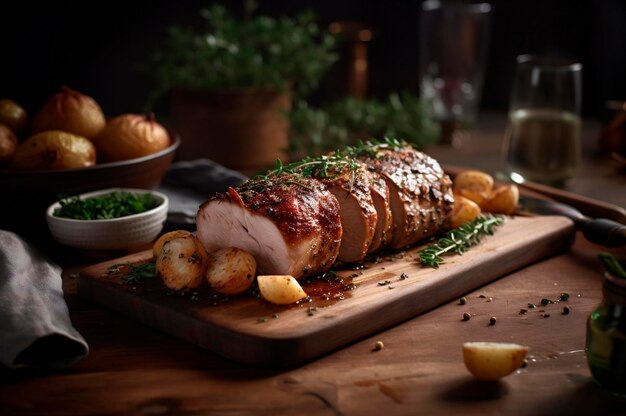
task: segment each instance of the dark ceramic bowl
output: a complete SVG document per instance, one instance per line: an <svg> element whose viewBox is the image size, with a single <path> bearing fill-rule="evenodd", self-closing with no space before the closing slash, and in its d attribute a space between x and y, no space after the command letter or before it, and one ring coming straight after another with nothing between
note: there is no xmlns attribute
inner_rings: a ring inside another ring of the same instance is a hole
<svg viewBox="0 0 626 416"><path fill-rule="evenodd" d="M144 157L116 162L98 164L90 167L64 170L22 171L0 170L0 228L18 231L28 230L30 234L36 234L42 223L45 231L45 216L45 208L61 196L74 195L91 191L115 187L128 188L153 189L158 186L172 162L176 151L180 144L180 137L171 133L171 145L166 149Z"/></svg>

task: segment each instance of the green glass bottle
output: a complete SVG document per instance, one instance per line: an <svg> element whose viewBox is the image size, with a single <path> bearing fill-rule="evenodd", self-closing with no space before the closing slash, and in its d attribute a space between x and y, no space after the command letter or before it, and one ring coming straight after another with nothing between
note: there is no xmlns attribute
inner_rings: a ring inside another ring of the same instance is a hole
<svg viewBox="0 0 626 416"><path fill-rule="evenodd" d="M590 313L587 324L586 351L588 364L595 382L609 392L626 397L626 278L625 278L606 271L603 286L604 298L600 305Z"/></svg>

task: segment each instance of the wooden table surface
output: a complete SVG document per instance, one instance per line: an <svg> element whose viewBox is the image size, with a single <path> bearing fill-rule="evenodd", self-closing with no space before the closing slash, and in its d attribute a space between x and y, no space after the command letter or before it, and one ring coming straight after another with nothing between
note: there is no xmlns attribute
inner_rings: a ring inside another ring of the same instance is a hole
<svg viewBox="0 0 626 416"><path fill-rule="evenodd" d="M269 370L239 364L137 323L128 318L77 297L75 273L90 263L83 260L65 268L64 288L73 323L90 344L90 354L71 368L59 371L0 369L0 414L246 414L253 413L279 415L310 414L447 414L623 414L626 410L626 400L618 399L601 390L592 382L584 354L586 318L601 299L602 268L594 256L605 248L588 243L579 235L570 251L534 264L467 294L467 305L454 301L300 367L287 370ZM530 347L526 367L498 382L488 383L476 381L464 368L461 348L464 341L504 341L521 343ZM623 178L607 176L590 168L588 175L571 186L594 190L587 195L620 204L626 194ZM497 164L492 156L461 156L457 149L435 148L432 153L445 163L482 166L486 163ZM562 291L571 294L569 301L520 315L519 311L529 303L539 303L542 298L557 298ZM497 131L490 125L484 136L497 137ZM381 351L372 351L377 340L385 344ZM469 321L460 320L465 311L473 315ZM498 318L495 326L487 325L491 316ZM565 304L571 308L569 315L561 314ZM616 254L625 255L624 249L613 249ZM587 181L597 185L585 188Z"/></svg>

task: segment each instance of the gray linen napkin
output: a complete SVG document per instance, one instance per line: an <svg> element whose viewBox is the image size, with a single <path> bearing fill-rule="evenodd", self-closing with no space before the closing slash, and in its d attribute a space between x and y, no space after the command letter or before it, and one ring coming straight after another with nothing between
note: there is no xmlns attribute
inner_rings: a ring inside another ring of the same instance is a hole
<svg viewBox="0 0 626 416"><path fill-rule="evenodd" d="M71 324L68 309L63 297L61 273L61 268L47 260L44 256L28 243L12 232L0 230L0 363L11 368L26 367L36 367L59 368L67 367L83 357L89 352L87 343Z"/></svg>
<svg viewBox="0 0 626 416"><path fill-rule="evenodd" d="M172 164L165 176L158 190L168 196L169 201L168 222L183 224L195 224L195 219L199 206L211 196L218 192L225 192L229 186L233 187L245 181L247 177L239 172L227 168L208 159L198 159L191 161L180 161Z"/></svg>

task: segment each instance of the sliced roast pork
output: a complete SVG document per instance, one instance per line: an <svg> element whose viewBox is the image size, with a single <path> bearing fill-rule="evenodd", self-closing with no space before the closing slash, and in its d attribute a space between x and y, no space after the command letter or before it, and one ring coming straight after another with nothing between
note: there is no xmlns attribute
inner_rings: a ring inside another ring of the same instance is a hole
<svg viewBox="0 0 626 416"><path fill-rule="evenodd" d="M389 189L385 180L378 172L372 171L367 171L370 178L370 192L377 214L377 222L373 239L368 250L368 254L372 254L381 249L385 248L390 242L392 235L393 225L391 208L390 203Z"/></svg>
<svg viewBox="0 0 626 416"><path fill-rule="evenodd" d="M343 233L339 251L338 260L348 263L359 262L364 259L374 238L377 224L377 212L370 191L371 186L370 177L364 165L357 164L353 167L342 165L336 168L332 168L319 180L327 186L330 192L334 194L338 201L340 206Z"/></svg>
<svg viewBox="0 0 626 416"><path fill-rule="evenodd" d="M416 150L409 146L405 146L397 149L380 148L359 157L370 169L381 174L385 179L389 188L392 214L394 227L390 244L390 248L401 248L431 236L440 230L452 211L454 201L452 193L452 181L443 171L437 161L423 153Z"/></svg>
<svg viewBox="0 0 626 416"><path fill-rule="evenodd" d="M236 188L230 188L227 192L218 194L201 205L196 218L197 236L209 252L226 247L237 247L250 253L256 258L258 273L263 274L291 275L297 278L327 271L337 259L342 233L339 205L335 196L319 181L294 174L282 174L266 178L250 180Z"/></svg>

